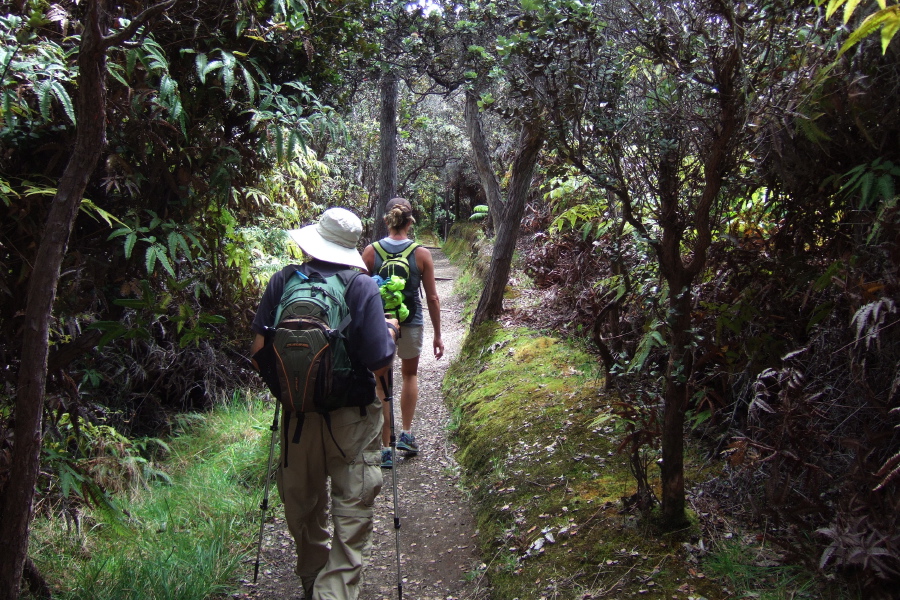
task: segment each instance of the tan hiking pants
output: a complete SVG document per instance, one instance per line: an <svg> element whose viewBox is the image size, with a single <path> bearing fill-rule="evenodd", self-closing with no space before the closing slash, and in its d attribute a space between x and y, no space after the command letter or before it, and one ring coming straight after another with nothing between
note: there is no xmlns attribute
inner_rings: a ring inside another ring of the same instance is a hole
<svg viewBox="0 0 900 600"><path fill-rule="evenodd" d="M277 478L278 490L285 507L286 521L296 544L298 558L296 572L300 577L309 600L312 588L312 600L357 600L362 569L370 554L373 528L373 504L383 482L380 464L381 433L383 420L381 402L377 401L364 409L366 414L361 417L359 408L343 408L331 413L331 434L322 415L307 412L298 444L291 443L298 421L296 417L282 420L282 428L288 427L287 445L283 428L281 433L282 449ZM330 548L326 516L328 497L326 482L331 477L331 509L335 535ZM286 450L288 466L284 466Z"/></svg>

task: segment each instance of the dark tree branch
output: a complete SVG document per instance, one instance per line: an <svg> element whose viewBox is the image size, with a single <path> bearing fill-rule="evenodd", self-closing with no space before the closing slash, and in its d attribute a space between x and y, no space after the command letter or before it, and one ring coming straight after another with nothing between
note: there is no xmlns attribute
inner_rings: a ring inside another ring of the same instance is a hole
<svg viewBox="0 0 900 600"><path fill-rule="evenodd" d="M147 8L138 15L122 30L108 36L100 36L101 42L98 46L98 48L105 50L122 43L132 38L140 27L141 27L153 17L174 6L177 0L167 0Z"/></svg>

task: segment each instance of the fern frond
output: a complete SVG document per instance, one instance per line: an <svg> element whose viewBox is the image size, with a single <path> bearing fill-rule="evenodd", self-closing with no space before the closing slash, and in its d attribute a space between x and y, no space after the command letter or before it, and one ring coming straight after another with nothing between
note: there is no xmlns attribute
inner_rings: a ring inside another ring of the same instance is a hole
<svg viewBox="0 0 900 600"><path fill-rule="evenodd" d="M900 479L900 452L899 452L889 459L875 475L883 478L873 490L874 491L879 491L883 489L893 481Z"/></svg>

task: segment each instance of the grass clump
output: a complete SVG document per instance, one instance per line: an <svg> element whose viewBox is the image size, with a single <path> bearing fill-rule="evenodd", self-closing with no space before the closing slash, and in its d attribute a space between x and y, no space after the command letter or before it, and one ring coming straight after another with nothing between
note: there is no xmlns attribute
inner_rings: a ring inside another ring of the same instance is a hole
<svg viewBox="0 0 900 600"><path fill-rule="evenodd" d="M159 466L169 473L170 484L162 480L113 499L124 516L115 523L107 511L94 511L86 506L80 507L80 527L60 528L60 518L37 518L34 523L31 553L53 587L55 597L69 599L161 599L198 600L227 593L232 588L242 562L254 545L259 513L259 490L264 482L268 455L268 426L273 408L246 395L243 401L227 404L199 419L194 419L169 445L172 454Z"/></svg>
<svg viewBox="0 0 900 600"><path fill-rule="evenodd" d="M703 565L708 574L715 576L726 582L736 598L753 598L761 600L819 599L827 598L842 599L854 597L846 586L836 584L824 588L814 572L801 565L783 563L778 552L758 541L752 535L745 535L741 539L735 538L720 540L704 560Z"/></svg>

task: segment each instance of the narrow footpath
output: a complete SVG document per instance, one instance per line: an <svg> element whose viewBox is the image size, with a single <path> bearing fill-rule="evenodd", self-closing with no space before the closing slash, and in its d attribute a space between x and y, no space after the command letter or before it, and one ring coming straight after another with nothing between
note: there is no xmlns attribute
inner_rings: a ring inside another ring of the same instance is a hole
<svg viewBox="0 0 900 600"><path fill-rule="evenodd" d="M477 552L475 524L467 500L459 487L459 470L447 432L449 416L441 394L441 382L449 364L459 352L465 328L461 320L461 301L452 293L457 270L439 249L431 249L435 263L438 292L441 300L441 320L445 354L440 361L434 359L432 349L433 335L429 316L425 317L426 328L419 370L419 401L412 429L422 450L417 456L404 457L398 452L397 471L400 523L401 568L403 597L410 600L489 600L489 594L479 576L481 560ZM248 563L241 592L235 597L265 600L299 600L304 597L299 580L293 573L296 561L293 541L284 522L283 508L279 503L267 525L258 584L252 585L253 562ZM389 600L398 596L392 477L390 470L384 470L384 486L376 504L374 545L370 562L364 574L359 600ZM398 360L395 369L395 395L399 400L400 376ZM394 409L399 436L399 404Z"/></svg>

